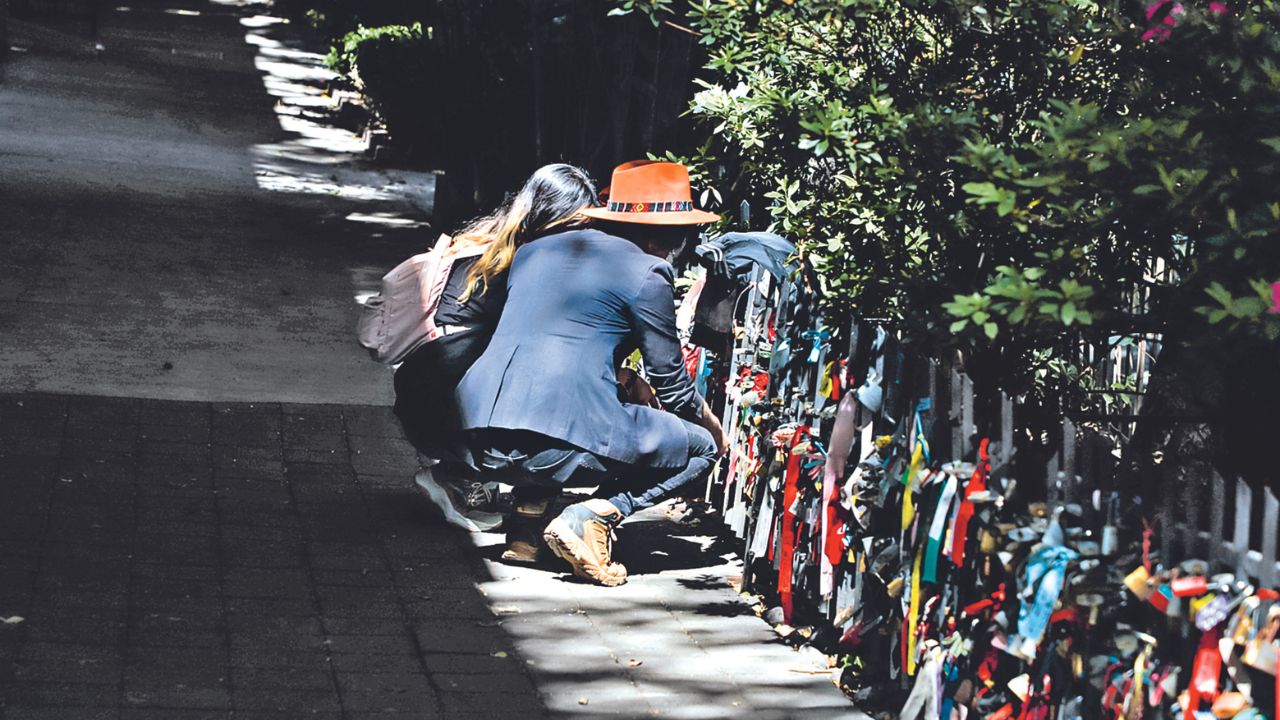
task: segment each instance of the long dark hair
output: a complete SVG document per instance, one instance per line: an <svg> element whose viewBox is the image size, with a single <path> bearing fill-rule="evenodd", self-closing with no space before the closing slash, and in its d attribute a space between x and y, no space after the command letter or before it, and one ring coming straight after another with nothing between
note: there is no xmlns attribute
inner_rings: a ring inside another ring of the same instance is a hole
<svg viewBox="0 0 1280 720"><path fill-rule="evenodd" d="M469 271L466 284L467 288L460 300L464 302L477 290L483 295L492 280L509 266L516 251L520 246L553 230L570 228L584 223L586 218L578 214L582 209L596 205L597 190L585 170L570 164L556 163L543 166L533 173L520 190L491 214L475 220L456 234L457 241L486 243L488 247Z"/></svg>

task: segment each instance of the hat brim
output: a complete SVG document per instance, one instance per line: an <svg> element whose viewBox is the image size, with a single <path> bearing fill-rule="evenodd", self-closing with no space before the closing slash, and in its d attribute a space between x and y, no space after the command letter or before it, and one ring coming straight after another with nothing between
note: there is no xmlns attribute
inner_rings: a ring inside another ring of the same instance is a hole
<svg viewBox="0 0 1280 720"><path fill-rule="evenodd" d="M604 207L583 209L578 213L584 216L595 219L627 223L657 225L695 225L712 223L720 220L721 216L717 214L699 210L694 210L671 212L627 212L611 211Z"/></svg>

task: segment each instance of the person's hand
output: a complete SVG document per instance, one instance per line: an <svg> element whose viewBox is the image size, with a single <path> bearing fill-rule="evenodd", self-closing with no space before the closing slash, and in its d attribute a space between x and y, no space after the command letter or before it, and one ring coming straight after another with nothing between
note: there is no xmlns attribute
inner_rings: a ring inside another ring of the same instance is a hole
<svg viewBox="0 0 1280 720"><path fill-rule="evenodd" d="M652 387L644 378L628 368L619 368L617 372L617 381L622 387L626 403L643 405L661 410L661 404L656 397Z"/></svg>

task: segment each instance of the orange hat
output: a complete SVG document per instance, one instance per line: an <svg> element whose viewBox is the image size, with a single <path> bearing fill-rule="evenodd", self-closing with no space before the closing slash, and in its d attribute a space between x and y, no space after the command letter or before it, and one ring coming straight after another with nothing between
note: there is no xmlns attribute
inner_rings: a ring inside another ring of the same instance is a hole
<svg viewBox="0 0 1280 720"><path fill-rule="evenodd" d="M720 215L694 209L688 171L684 166L676 163L641 160L624 163L614 169L609 190L608 203L604 207L583 209L581 214L591 218L631 223L658 225L694 225L714 222L720 219Z"/></svg>

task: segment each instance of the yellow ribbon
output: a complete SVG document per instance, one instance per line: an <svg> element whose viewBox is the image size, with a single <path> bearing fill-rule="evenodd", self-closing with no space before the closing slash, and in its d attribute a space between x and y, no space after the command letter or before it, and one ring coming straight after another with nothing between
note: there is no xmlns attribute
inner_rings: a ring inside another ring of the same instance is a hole
<svg viewBox="0 0 1280 720"><path fill-rule="evenodd" d="M827 363L823 371L819 386L819 393L822 397L831 398L833 386L833 377L836 366L836 362L832 361Z"/></svg>
<svg viewBox="0 0 1280 720"><path fill-rule="evenodd" d="M906 670L908 676L914 676L917 668L916 651L917 638L916 637L919 621L921 586L921 572L924 553L924 543L920 543L913 563L909 607Z"/></svg>
<svg viewBox="0 0 1280 720"><path fill-rule="evenodd" d="M917 443L907 470L902 479L902 483L905 487L903 496L902 517L902 531L907 530L915 516L916 509L913 498L914 493L911 486L911 481L918 476L923 467L923 446Z"/></svg>

